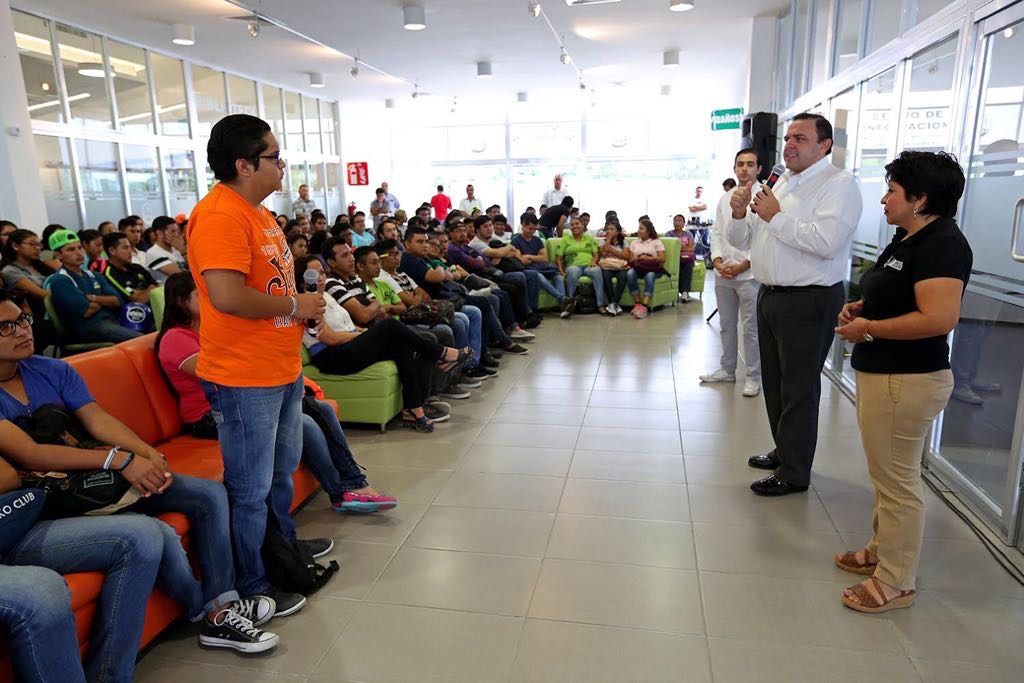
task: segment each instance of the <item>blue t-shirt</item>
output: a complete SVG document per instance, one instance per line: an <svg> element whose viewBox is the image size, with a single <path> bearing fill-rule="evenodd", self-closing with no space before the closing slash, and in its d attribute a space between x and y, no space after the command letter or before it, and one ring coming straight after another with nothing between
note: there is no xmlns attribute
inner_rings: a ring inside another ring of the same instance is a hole
<svg viewBox="0 0 1024 683"><path fill-rule="evenodd" d="M537 255L544 246L544 241L535 235L531 239L527 240L522 234L516 234L511 241L511 245L524 254L533 255Z"/></svg>
<svg viewBox="0 0 1024 683"><path fill-rule="evenodd" d="M79 276L63 268L48 278L48 286L52 294L54 305L60 318L71 330L79 335L83 332L104 321L119 322L113 313L106 309L101 309L87 319L84 315L89 305L86 295L114 296L123 301L123 299L104 277L99 277L87 270L83 270Z"/></svg>
<svg viewBox="0 0 1024 683"><path fill-rule="evenodd" d="M19 370L29 402L27 407L4 390L0 388L0 419L11 421L30 414L45 405L58 405L70 412L75 412L87 404L95 401L80 375L66 361L39 356L33 356L25 360L19 362Z"/></svg>
<svg viewBox="0 0 1024 683"><path fill-rule="evenodd" d="M408 253L404 253L401 258L399 267L399 271L406 274L418 285L422 288L433 298L438 296L440 286L436 283L431 283L427 281L426 274L432 268L426 260L415 257Z"/></svg>

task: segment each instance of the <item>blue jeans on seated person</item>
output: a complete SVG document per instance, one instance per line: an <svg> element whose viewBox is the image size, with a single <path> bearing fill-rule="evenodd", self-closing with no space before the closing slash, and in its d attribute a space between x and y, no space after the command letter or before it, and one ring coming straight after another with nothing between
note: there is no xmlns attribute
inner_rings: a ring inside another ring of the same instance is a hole
<svg viewBox="0 0 1024 683"><path fill-rule="evenodd" d="M526 305L528 309L525 313L532 313L534 309L533 301L535 303L539 290L539 284L527 277L526 271L511 271L509 272L503 272L502 278L506 281L522 286L526 294Z"/></svg>
<svg viewBox="0 0 1024 683"><path fill-rule="evenodd" d="M549 291L550 284L542 274L534 270L527 269L520 272L525 278L527 289L527 296L530 307L535 312L539 306L539 294L541 289L545 289L545 291Z"/></svg>
<svg viewBox="0 0 1024 683"><path fill-rule="evenodd" d="M169 596L184 607L188 618L196 622L208 613L240 599L235 587L235 567L231 544L227 493L223 485L216 481L175 474L171 485L164 493L142 499L131 508L132 512L153 516L170 512L182 513L188 520L193 552L198 560L202 578L202 585L196 580L180 538L174 528L164 522L160 523L164 547L158 579L158 583Z"/></svg>
<svg viewBox="0 0 1024 683"><path fill-rule="evenodd" d="M366 477L355 460L334 410L329 403L322 401L316 401L330 434L326 434L311 416L303 414L303 445L302 458L329 496L332 502L339 501L344 493L367 486Z"/></svg>
<svg viewBox="0 0 1024 683"><path fill-rule="evenodd" d="M567 291L567 295L571 297L575 294L579 277L585 274L591 279L595 292L598 306L603 306L607 305L607 301L603 285L603 276L599 267L595 266L584 268L580 266L566 266Z"/></svg>
<svg viewBox="0 0 1024 683"><path fill-rule="evenodd" d="M646 272L643 277L645 284L644 296L650 297L653 295L655 287L655 280L660 273L654 272ZM634 268L630 268L626 273L626 279L629 290L633 295L639 294L638 279L638 274Z"/></svg>
<svg viewBox="0 0 1024 683"><path fill-rule="evenodd" d="M473 356L466 364L466 370L476 367L480 363L483 346L483 328L481 311L475 306L464 304L461 311L456 312L455 316L457 321L463 321L466 337L465 343L460 341L460 337L456 334L456 345L460 348L467 345L473 350Z"/></svg>
<svg viewBox="0 0 1024 683"><path fill-rule="evenodd" d="M623 293L626 288L627 280L627 270L602 270L603 285L605 293L611 292L608 301L611 303L617 304L621 301Z"/></svg>
<svg viewBox="0 0 1024 683"><path fill-rule="evenodd" d="M60 574L97 571L105 574L84 662L85 679L91 682L131 683L142 635L147 603L161 564L163 545L159 521L143 515L127 513L113 516L84 517L37 522L29 531L3 558L4 565L44 567ZM53 628L34 629L25 623L21 629L11 627L12 653L21 680L77 681L71 658L81 671L77 638L70 647L64 642L68 636L57 636ZM73 635L74 619L70 612L67 587L48 580L23 591L14 591L0 600L0 611L6 619L15 618L21 606L37 613L42 610L67 609ZM32 671L68 670L71 674L32 678ZM7 575L3 575L2 585L8 585Z"/></svg>
<svg viewBox="0 0 1024 683"><path fill-rule="evenodd" d="M143 336L143 333L124 327L114 320L105 320L90 326L79 333L76 329L72 331L78 339L83 342L108 342L119 343Z"/></svg>
<svg viewBox="0 0 1024 683"><path fill-rule="evenodd" d="M224 465L224 486L227 491L231 520L230 533L237 571L236 589L244 596L267 593L271 586L267 578L261 552L266 533L275 533L292 542L296 536L290 508L294 492L292 477L299 463L302 447L301 404L303 382L300 376L292 383L275 387L231 387L202 381L204 391L214 413Z"/></svg>
<svg viewBox="0 0 1024 683"><path fill-rule="evenodd" d="M510 346L512 342L502 328L498 312L499 307L495 299L489 296L483 297L470 296L465 299L464 311L469 308L474 308L480 313L482 340L482 345L485 341L488 345L497 345L503 348Z"/></svg>
<svg viewBox="0 0 1024 683"><path fill-rule="evenodd" d="M539 271L527 270L528 277L535 277L540 288L555 298L560 304L566 297L565 281L561 274L557 272L550 274L546 274Z"/></svg>

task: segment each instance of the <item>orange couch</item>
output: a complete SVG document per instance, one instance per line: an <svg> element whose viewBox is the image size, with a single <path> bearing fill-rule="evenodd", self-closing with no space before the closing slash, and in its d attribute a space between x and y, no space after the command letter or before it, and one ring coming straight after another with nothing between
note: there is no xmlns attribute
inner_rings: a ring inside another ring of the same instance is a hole
<svg viewBox="0 0 1024 683"><path fill-rule="evenodd" d="M178 473L222 481L223 466L217 441L201 440L183 434L175 397L170 390L153 351L155 333L142 338L72 357L67 360L82 376L98 404L133 429L142 439L158 448L167 458L172 470ZM102 573L72 573L64 576L72 592L72 608L75 615L80 649L84 653L88 645L89 634L103 580ZM182 614L181 608L157 589L150 597L140 649L146 646L165 628ZM303 464L293 475L295 489L292 508L297 508L319 489L319 483ZM188 521L183 515L172 513L160 517L178 531L188 549ZM0 683L5 683L13 679L6 641L0 638Z"/></svg>

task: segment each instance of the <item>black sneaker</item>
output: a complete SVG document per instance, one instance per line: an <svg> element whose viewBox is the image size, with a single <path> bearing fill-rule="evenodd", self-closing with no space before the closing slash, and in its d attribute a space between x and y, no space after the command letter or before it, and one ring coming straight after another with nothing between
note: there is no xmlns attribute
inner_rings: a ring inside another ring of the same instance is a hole
<svg viewBox="0 0 1024 683"><path fill-rule="evenodd" d="M457 383L460 388L465 389L479 388L481 386L481 382L477 379L471 377L469 373L463 372L458 376Z"/></svg>
<svg viewBox="0 0 1024 683"><path fill-rule="evenodd" d="M487 350L488 355L496 359L501 359L503 355L504 351L502 347L498 346L489 346Z"/></svg>
<svg viewBox="0 0 1024 683"><path fill-rule="evenodd" d="M477 366L471 370L464 373L465 376L474 380L483 380L493 378L499 374L497 370L488 369L481 366Z"/></svg>
<svg viewBox="0 0 1024 683"><path fill-rule="evenodd" d="M576 300L572 296L562 300L561 307L560 317L564 319L569 318L575 312L576 306Z"/></svg>
<svg viewBox="0 0 1024 683"><path fill-rule="evenodd" d="M515 355L525 355L529 353L529 350L518 344L513 343L512 346L504 349L505 352Z"/></svg>
<svg viewBox="0 0 1024 683"><path fill-rule="evenodd" d="M276 604L272 597L262 595L255 595L241 599L234 603L231 608L241 616L251 621L256 626L260 626L269 621L274 615L276 611Z"/></svg>
<svg viewBox="0 0 1024 683"><path fill-rule="evenodd" d="M232 609L225 609L218 613L213 621L203 618L199 640L200 644L209 647L231 648L244 653L257 653L266 651L275 647L280 643L279 635L273 633L262 631L255 626L252 621L242 616Z"/></svg>
<svg viewBox="0 0 1024 683"><path fill-rule="evenodd" d="M423 407L424 413L427 419L434 423L438 423L450 420L449 412L437 407L437 404L428 404Z"/></svg>
<svg viewBox="0 0 1024 683"><path fill-rule="evenodd" d="M500 367L500 361L496 358L490 353L485 353L481 355L481 360L479 364L481 366L492 369L496 369Z"/></svg>
<svg viewBox="0 0 1024 683"><path fill-rule="evenodd" d="M542 318L538 315L534 313L528 316L523 326L526 329L532 329L540 326L542 322Z"/></svg>
<svg viewBox="0 0 1024 683"><path fill-rule="evenodd" d="M283 617L292 615L303 608L307 601L306 597L298 593L291 593L275 589L271 589L270 596L274 601L276 605L276 610L273 617Z"/></svg>
<svg viewBox="0 0 1024 683"><path fill-rule="evenodd" d="M470 398L471 394L468 390L463 389L457 385L454 385L446 388L440 392L440 396L447 399L460 400Z"/></svg>
<svg viewBox="0 0 1024 683"><path fill-rule="evenodd" d="M319 558L329 553L334 548L334 541L329 538L316 538L314 539L305 540L299 539L299 544L312 555L313 558Z"/></svg>

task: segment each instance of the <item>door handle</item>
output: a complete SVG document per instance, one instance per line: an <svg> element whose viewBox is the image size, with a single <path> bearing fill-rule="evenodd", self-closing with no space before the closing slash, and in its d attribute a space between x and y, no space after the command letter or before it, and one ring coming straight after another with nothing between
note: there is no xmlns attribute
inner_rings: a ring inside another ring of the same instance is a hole
<svg viewBox="0 0 1024 683"><path fill-rule="evenodd" d="M1024 263L1024 254L1020 254L1016 250L1017 241L1022 213L1024 213L1024 197L1020 197L1014 207L1012 223L1010 247L1010 255L1015 261Z"/></svg>

